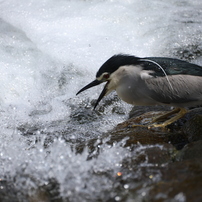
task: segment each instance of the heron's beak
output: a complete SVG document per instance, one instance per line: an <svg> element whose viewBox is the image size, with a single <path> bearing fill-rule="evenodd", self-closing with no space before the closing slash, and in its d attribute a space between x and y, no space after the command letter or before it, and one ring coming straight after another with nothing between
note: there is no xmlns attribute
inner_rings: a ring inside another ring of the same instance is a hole
<svg viewBox="0 0 202 202"><path fill-rule="evenodd" d="M102 83L102 81L96 80L93 81L84 87L79 91L78 91L76 95L77 95L82 92L90 88L100 84Z"/></svg>
<svg viewBox="0 0 202 202"><path fill-rule="evenodd" d="M94 111L96 107L101 100L107 93L108 89L107 91L107 87L109 82L109 80L104 87L96 102L94 107Z"/></svg>
<svg viewBox="0 0 202 202"><path fill-rule="evenodd" d="M77 95L82 92L88 89L97 85L101 84L103 81L95 80L94 81L90 83L84 87L79 91L78 91L76 95ZM107 82L105 86L104 87L104 88L98 98L95 104L94 109L95 109L98 104L101 100L107 93L107 86L109 82Z"/></svg>

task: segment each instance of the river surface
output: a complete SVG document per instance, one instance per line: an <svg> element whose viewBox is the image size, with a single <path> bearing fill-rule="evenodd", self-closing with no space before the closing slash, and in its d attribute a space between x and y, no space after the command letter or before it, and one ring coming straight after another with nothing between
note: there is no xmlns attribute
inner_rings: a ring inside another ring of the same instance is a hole
<svg viewBox="0 0 202 202"><path fill-rule="evenodd" d="M82 153L76 153L76 146L96 138L99 147L99 137L119 123L127 119L131 106L118 99L115 92L108 96L99 104L97 111L93 111L93 104L104 86L98 86L76 96L75 94L85 85L94 80L97 70L111 56L118 53L126 53L142 57L151 56L162 56L184 58L202 66L202 58L196 56L202 49L202 1L196 0L91 0L0 0L0 128L0 178L9 180L14 183L15 189L25 198L32 195L41 186L47 185L50 179L57 181L59 188L59 197L73 201L90 201L114 199L114 201L121 201L121 196L116 192L111 191L111 195L106 198L106 194L115 186L113 178L106 175L117 176L122 165L123 160L132 156L129 148L123 147L124 142L110 146L103 144L98 156L89 160L89 152L86 147ZM123 189L127 190L132 184L125 184ZM108 173L105 175L99 175L94 173ZM127 178L132 177L127 172Z"/></svg>

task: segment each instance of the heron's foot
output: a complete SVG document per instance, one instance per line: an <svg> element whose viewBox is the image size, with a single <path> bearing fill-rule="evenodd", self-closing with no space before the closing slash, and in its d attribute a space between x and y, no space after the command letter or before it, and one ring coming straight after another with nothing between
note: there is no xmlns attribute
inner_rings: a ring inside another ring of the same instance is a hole
<svg viewBox="0 0 202 202"><path fill-rule="evenodd" d="M174 122L183 117L188 111L187 109L183 108L178 108L174 109L174 110L163 115L156 118L155 117L155 122L161 119L163 119L175 113L178 113L175 116L162 123L157 124L156 122L155 124L153 119L152 124L149 125L148 128L156 127L160 127L164 128Z"/></svg>
<svg viewBox="0 0 202 202"><path fill-rule="evenodd" d="M131 128L140 127L148 127L149 125L136 124L132 124L134 125L130 125Z"/></svg>
<svg viewBox="0 0 202 202"><path fill-rule="evenodd" d="M164 128L169 125L181 118L189 111L184 108L175 108L175 109L169 112L165 113L164 114L159 116L155 118L148 124L142 125L144 124L134 124L130 125L128 124L127 126L132 128L139 127L145 127L149 129L154 128ZM168 117L174 114L175 114L176 114L176 115L165 121L161 123L158 123L163 120L164 120Z"/></svg>
<svg viewBox="0 0 202 202"><path fill-rule="evenodd" d="M154 118L153 117L152 123L153 123L165 120L166 118L174 114L179 112L180 110L180 108L175 108L174 110L164 113L163 114L158 116Z"/></svg>

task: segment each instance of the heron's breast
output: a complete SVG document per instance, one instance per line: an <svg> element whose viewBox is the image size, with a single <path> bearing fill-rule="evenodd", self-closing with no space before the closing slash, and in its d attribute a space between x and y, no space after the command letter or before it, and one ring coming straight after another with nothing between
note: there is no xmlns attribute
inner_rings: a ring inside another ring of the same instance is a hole
<svg viewBox="0 0 202 202"><path fill-rule="evenodd" d="M116 89L116 91L119 97L124 101L130 104L137 105L152 105L156 104L156 103L153 99L149 97L149 93L148 92L147 87L144 82L138 81L140 82L134 82L134 79L131 83L129 79L128 81L125 81L123 85L123 82L122 85L118 85L118 86Z"/></svg>

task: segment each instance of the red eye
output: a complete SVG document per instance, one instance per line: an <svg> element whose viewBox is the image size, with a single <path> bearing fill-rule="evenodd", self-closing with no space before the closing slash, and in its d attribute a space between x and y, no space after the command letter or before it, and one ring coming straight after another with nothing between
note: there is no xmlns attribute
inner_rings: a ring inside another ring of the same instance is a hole
<svg viewBox="0 0 202 202"><path fill-rule="evenodd" d="M105 74L104 73L103 78L108 79L109 78L109 74Z"/></svg>

